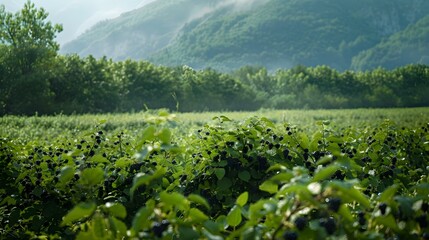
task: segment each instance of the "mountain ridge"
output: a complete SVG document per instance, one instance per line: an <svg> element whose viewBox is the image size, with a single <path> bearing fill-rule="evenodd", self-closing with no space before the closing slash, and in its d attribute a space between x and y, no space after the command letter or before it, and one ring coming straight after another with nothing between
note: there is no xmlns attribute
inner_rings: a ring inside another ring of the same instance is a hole
<svg viewBox="0 0 429 240"><path fill-rule="evenodd" d="M385 61L380 62L367 56L363 58L364 54L396 34L415 24L423 18L429 15L429 2L418 0L363 1L341 0L268 0L251 7L257 2L242 0L238 1L224 0L199 1L193 0L158 0L139 9L123 14L118 18L99 24L73 42L63 47L62 53L77 53L81 55L91 54L97 57L105 55L116 60L131 59L147 59L157 64L170 65L187 65L197 68L213 68L226 71L238 68L244 65L263 65L270 69L287 68L300 64L311 66L324 64L341 70L350 69L364 70L380 66L390 68L414 62L400 62L383 65ZM425 29L425 24L420 24L415 27ZM363 63L368 58L369 64ZM427 47L420 51L425 52Z"/></svg>

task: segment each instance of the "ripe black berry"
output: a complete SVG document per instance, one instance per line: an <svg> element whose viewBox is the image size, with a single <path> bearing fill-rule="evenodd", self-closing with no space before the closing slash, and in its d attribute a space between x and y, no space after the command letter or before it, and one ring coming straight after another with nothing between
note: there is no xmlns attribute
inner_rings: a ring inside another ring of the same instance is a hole
<svg viewBox="0 0 429 240"><path fill-rule="evenodd" d="M387 204L385 203L380 203L378 206L382 215L384 215L386 212Z"/></svg>
<svg viewBox="0 0 429 240"><path fill-rule="evenodd" d="M415 218L416 222L418 222L421 228L426 228L428 226L427 217L426 215L421 215Z"/></svg>
<svg viewBox="0 0 429 240"><path fill-rule="evenodd" d="M167 220L162 220L161 222L161 226L162 226L166 229L170 224L171 223Z"/></svg>
<svg viewBox="0 0 429 240"><path fill-rule="evenodd" d="M366 221L364 212L359 212L358 215L358 223L361 225L365 225Z"/></svg>
<svg viewBox="0 0 429 240"><path fill-rule="evenodd" d="M286 231L285 233L284 231L283 238L285 240L294 240L298 239L298 234L296 232L290 231Z"/></svg>
<svg viewBox="0 0 429 240"><path fill-rule="evenodd" d="M152 231L155 235L156 236L160 238L161 236L162 238L162 233L166 230L169 224L168 220L164 220L160 223L161 222L157 222L153 223L152 227Z"/></svg>
<svg viewBox="0 0 429 240"><path fill-rule="evenodd" d="M336 230L336 223L334 218L330 217L329 218L325 219L327 218L320 219L319 222L320 226L324 227L326 231L329 235L332 235Z"/></svg>
<svg viewBox="0 0 429 240"><path fill-rule="evenodd" d="M289 155L289 151L290 150L287 149L283 150L283 154L284 158L287 158Z"/></svg>
<svg viewBox="0 0 429 240"><path fill-rule="evenodd" d="M429 204L427 202L423 202L425 203L422 203L421 208L422 211L427 212L429 208Z"/></svg>
<svg viewBox="0 0 429 240"><path fill-rule="evenodd" d="M329 198L328 201L328 209L333 211L336 212L338 211L341 205L341 200L342 199L334 197L336 198Z"/></svg>
<svg viewBox="0 0 429 240"><path fill-rule="evenodd" d="M304 217L299 217L295 219L294 223L297 228L297 229L302 230L307 226L307 219Z"/></svg>
<svg viewBox="0 0 429 240"><path fill-rule="evenodd" d="M422 234L422 239L427 240L429 240L429 233L427 232L426 232Z"/></svg>

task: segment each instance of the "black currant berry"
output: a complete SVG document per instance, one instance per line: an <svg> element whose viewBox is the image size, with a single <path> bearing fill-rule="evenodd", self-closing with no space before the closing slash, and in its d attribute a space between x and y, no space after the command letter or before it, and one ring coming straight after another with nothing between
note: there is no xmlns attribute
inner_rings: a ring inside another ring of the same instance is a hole
<svg viewBox="0 0 429 240"><path fill-rule="evenodd" d="M425 203L422 203L421 208L422 211L427 212L429 208L429 204L427 202L423 202Z"/></svg>
<svg viewBox="0 0 429 240"><path fill-rule="evenodd" d="M378 209L379 208L382 215L384 215L386 212L387 204L385 203L381 203L378 205Z"/></svg>
<svg viewBox="0 0 429 240"><path fill-rule="evenodd" d="M307 219L304 217L299 217L295 219L294 223L298 230L303 230L307 225Z"/></svg>
<svg viewBox="0 0 429 240"><path fill-rule="evenodd" d="M152 227L152 231L157 237L161 238L163 233L167 228L169 224L168 220L164 220L160 223L161 222L157 222L153 223Z"/></svg>
<svg viewBox="0 0 429 240"><path fill-rule="evenodd" d="M296 232L290 231L286 231L285 233L284 231L283 238L285 240L297 240L298 238L298 234Z"/></svg>
<svg viewBox="0 0 429 240"><path fill-rule="evenodd" d="M328 209L333 211L336 212L338 211L341 205L341 199L336 197L332 198L329 198L328 201Z"/></svg>
<svg viewBox="0 0 429 240"><path fill-rule="evenodd" d="M167 228L170 224L171 223L167 220L162 220L161 222L161 226L165 227L164 228L164 230L167 229Z"/></svg>
<svg viewBox="0 0 429 240"><path fill-rule="evenodd" d="M358 221L360 225L364 225L366 224L365 213L363 212L358 212Z"/></svg>
<svg viewBox="0 0 429 240"><path fill-rule="evenodd" d="M334 218L330 217L329 218L325 219L327 218L320 219L319 222L320 226L324 227L326 231L329 235L332 235L336 230L336 223Z"/></svg>
<svg viewBox="0 0 429 240"><path fill-rule="evenodd" d="M418 222L421 228L426 228L428 226L427 217L426 215L421 215L415 218L416 222Z"/></svg>
<svg viewBox="0 0 429 240"><path fill-rule="evenodd" d="M290 150L287 149L283 150L283 154L284 158L287 158L289 155L289 151Z"/></svg>

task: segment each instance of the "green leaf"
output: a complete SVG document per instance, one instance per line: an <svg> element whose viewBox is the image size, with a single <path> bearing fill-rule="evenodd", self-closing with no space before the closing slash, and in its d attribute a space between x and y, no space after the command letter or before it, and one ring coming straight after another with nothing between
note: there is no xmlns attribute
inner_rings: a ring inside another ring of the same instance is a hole
<svg viewBox="0 0 429 240"><path fill-rule="evenodd" d="M216 177L217 175L218 180L222 180L225 175L225 169L223 168L217 168L215 169L214 169Z"/></svg>
<svg viewBox="0 0 429 240"><path fill-rule="evenodd" d="M232 183L230 179L226 177L225 177L217 182L217 187L218 185L219 190L224 191L228 191L232 185Z"/></svg>
<svg viewBox="0 0 429 240"><path fill-rule="evenodd" d="M87 185L85 186L91 187L102 183L104 179L104 171L100 168L87 168L82 171L81 176L79 180L82 185Z"/></svg>
<svg viewBox="0 0 429 240"><path fill-rule="evenodd" d="M132 188L131 186L130 191L131 199L135 198L134 197L134 193L137 188L143 185L148 185L153 178L151 175L144 173L139 173L134 176Z"/></svg>
<svg viewBox="0 0 429 240"><path fill-rule="evenodd" d="M92 233L94 232L87 232L81 231L81 233L80 231L76 237L76 240L81 240L96 239L96 236Z"/></svg>
<svg viewBox="0 0 429 240"><path fill-rule="evenodd" d="M172 136L170 129L166 128L164 128L157 134L159 139L160 139L161 143L169 145L170 143L171 145L171 134Z"/></svg>
<svg viewBox="0 0 429 240"><path fill-rule="evenodd" d="M413 208L412 210L414 202L412 198L400 196L395 196L394 199L398 204L399 202L399 209L401 213L401 215L405 218L412 218L414 213Z"/></svg>
<svg viewBox="0 0 429 240"><path fill-rule="evenodd" d="M276 164L274 165L269 167L267 171L265 172L276 171L283 171L287 170L287 167L284 166L280 164Z"/></svg>
<svg viewBox="0 0 429 240"><path fill-rule="evenodd" d="M220 167L224 167L228 165L228 162L225 160L223 160L219 162L218 165Z"/></svg>
<svg viewBox="0 0 429 240"><path fill-rule="evenodd" d="M251 176L249 172L245 170L246 171L242 171L238 173L238 177L242 180L246 182L248 182L251 178Z"/></svg>
<svg viewBox="0 0 429 240"><path fill-rule="evenodd" d="M185 210L189 208L189 203L185 197L181 194L177 192L168 193L166 192L161 192L160 194L160 198L161 202L171 207L176 207L181 210Z"/></svg>
<svg viewBox="0 0 429 240"><path fill-rule="evenodd" d="M62 168L59 176L59 181L61 184L65 184L69 182L74 176L74 172L75 173L73 168L68 166L66 166Z"/></svg>
<svg viewBox="0 0 429 240"><path fill-rule="evenodd" d="M277 192L277 196L279 196L287 194L295 194L302 200L307 201L317 206L319 203L320 202L316 201L312 195L312 193L308 187L308 185L300 184L295 184L291 185L285 185Z"/></svg>
<svg viewBox="0 0 429 240"><path fill-rule="evenodd" d="M370 202L368 198L351 184L338 181L333 181L328 184L328 186L329 186L339 191L337 192L345 203L359 202L363 206L367 208L370 208Z"/></svg>
<svg viewBox="0 0 429 240"><path fill-rule="evenodd" d="M400 231L399 226L398 228L395 218L391 215L387 215L389 216L381 216L377 217L374 219L376 223L377 223L393 230L394 231L398 232Z"/></svg>
<svg viewBox="0 0 429 240"><path fill-rule="evenodd" d="M116 237L120 239L125 239L125 237L127 234L127 227L125 223L121 221L114 217L109 217L109 222L111 227L114 232Z"/></svg>
<svg viewBox="0 0 429 240"><path fill-rule="evenodd" d="M222 122L230 122L231 120L227 117L223 115L219 116L219 117Z"/></svg>
<svg viewBox="0 0 429 240"><path fill-rule="evenodd" d="M259 187L260 190L265 191L272 194L277 192L278 190L278 185L274 183L271 181L266 181L262 183Z"/></svg>
<svg viewBox="0 0 429 240"><path fill-rule="evenodd" d="M195 194L189 194L191 195L187 195L189 196L187 197L189 201L199 204L207 208L208 209L210 209L210 205L209 204L207 201L207 200L200 196Z"/></svg>
<svg viewBox="0 0 429 240"><path fill-rule="evenodd" d="M156 127L152 125L144 129L142 133L140 138L142 142L149 141L153 141L155 139Z"/></svg>
<svg viewBox="0 0 429 240"><path fill-rule="evenodd" d="M321 165L329 163L332 161L333 157L332 155L329 155L325 156L320 159L316 162L316 165Z"/></svg>
<svg viewBox="0 0 429 240"><path fill-rule="evenodd" d="M113 203L109 202L105 204L105 207L107 210L112 216L124 219L125 218L127 213L126 214L126 209L122 204L118 203Z"/></svg>
<svg viewBox="0 0 429 240"><path fill-rule="evenodd" d="M209 231L214 234L218 234L219 232L223 230L223 224L216 222L210 221L212 220L208 220L203 223L204 228L208 230Z"/></svg>
<svg viewBox="0 0 429 240"><path fill-rule="evenodd" d="M207 238L204 239L213 240L224 240L224 238L220 236L213 235L212 233L207 230L203 228L202 231L203 235Z"/></svg>
<svg viewBox="0 0 429 240"><path fill-rule="evenodd" d="M147 206L139 209L139 210L135 215L132 222L132 230L133 236L138 233L142 230L145 230L149 228L151 223L148 220L153 213L153 208L149 206Z"/></svg>
<svg viewBox="0 0 429 240"><path fill-rule="evenodd" d="M349 222L353 222L354 220L354 218L349 209L345 204L342 204L339 209L338 213L346 220Z"/></svg>
<svg viewBox="0 0 429 240"><path fill-rule="evenodd" d="M177 239L186 240L193 240L198 239L200 238L200 234L197 232L191 227L183 226L179 226L179 235Z"/></svg>
<svg viewBox="0 0 429 240"><path fill-rule="evenodd" d="M203 212L196 208L191 208L189 211L189 217L191 221L192 222L196 223L203 222L209 219L208 216L203 213Z"/></svg>
<svg viewBox="0 0 429 240"><path fill-rule="evenodd" d="M284 182L288 182L294 177L293 173L289 172L283 172L278 174L277 174L270 178L270 181L274 182L272 183L277 183L279 184Z"/></svg>
<svg viewBox="0 0 429 240"><path fill-rule="evenodd" d="M303 149L304 148L308 149L310 144L309 139L307 135L308 134L303 133L299 133L298 136L298 137L300 140L300 145Z"/></svg>
<svg viewBox="0 0 429 240"><path fill-rule="evenodd" d="M328 120L324 120L323 123L323 125L327 125L325 126L330 125L330 121Z"/></svg>
<svg viewBox="0 0 429 240"><path fill-rule="evenodd" d="M128 158L125 157L123 158L118 159L115 163L115 167L118 168L125 168L133 164L133 161Z"/></svg>
<svg viewBox="0 0 429 240"><path fill-rule="evenodd" d="M340 169L340 166L336 165L331 165L324 168L323 168L317 172L314 176L312 180L312 182L317 182L330 178L336 171Z"/></svg>
<svg viewBox="0 0 429 240"><path fill-rule="evenodd" d="M249 194L247 193L249 192L245 192L243 193L238 197L236 202L237 204L238 205L242 207L247 203Z"/></svg>
<svg viewBox="0 0 429 240"><path fill-rule="evenodd" d="M238 226L241 222L242 221L241 210L239 207L235 206L231 209L231 210L227 216L226 220L228 225L234 227Z"/></svg>
<svg viewBox="0 0 429 240"><path fill-rule="evenodd" d="M96 155L92 157L88 160L88 162L97 163L110 163L106 158L101 155Z"/></svg>
<svg viewBox="0 0 429 240"><path fill-rule="evenodd" d="M151 175L144 173L139 173L135 176L133 180L133 184L131 188L130 189L130 194L132 200L134 197L134 193L137 188L143 185L148 185L154 180L160 178L165 175L167 171L166 168L160 168L152 175Z"/></svg>
<svg viewBox="0 0 429 240"><path fill-rule="evenodd" d="M399 185L397 184L393 184L395 185L390 186L386 189L383 192L380 196L378 200L380 202L388 202L392 201L395 194L399 188Z"/></svg>
<svg viewBox="0 0 429 240"><path fill-rule="evenodd" d="M75 221L88 217L93 214L96 209L96 204L92 202L88 202L90 203L80 203L74 207L71 211L68 212L66 216L63 217L61 224L61 226L69 225Z"/></svg>
<svg viewBox="0 0 429 240"><path fill-rule="evenodd" d="M93 232L95 233L96 239L103 239L107 236L105 236L106 230L106 226L105 226L103 217L96 213L92 220L93 226Z"/></svg>

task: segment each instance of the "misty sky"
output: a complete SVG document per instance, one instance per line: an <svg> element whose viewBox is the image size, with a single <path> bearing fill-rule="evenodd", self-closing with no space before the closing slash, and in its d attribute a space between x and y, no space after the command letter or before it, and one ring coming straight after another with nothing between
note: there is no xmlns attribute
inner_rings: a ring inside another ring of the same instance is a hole
<svg viewBox="0 0 429 240"><path fill-rule="evenodd" d="M155 0L70 0L66 1L58 0L31 0L38 7L42 7L49 12L49 20L54 23L59 23L63 25L64 30L57 37L57 41L62 45L74 39L96 23L102 20L118 17L122 13L138 8ZM7 11L15 12L22 8L22 7L27 0L0 0L0 4L4 4Z"/></svg>

